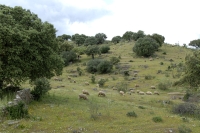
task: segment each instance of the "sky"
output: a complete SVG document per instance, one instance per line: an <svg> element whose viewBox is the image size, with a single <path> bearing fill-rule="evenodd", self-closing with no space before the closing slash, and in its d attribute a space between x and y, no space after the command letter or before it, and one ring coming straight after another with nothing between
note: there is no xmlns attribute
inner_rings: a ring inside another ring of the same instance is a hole
<svg viewBox="0 0 200 133"><path fill-rule="evenodd" d="M39 18L44 22L46 21L54 25L54 26L57 31L56 35L63 35L61 34L73 35L77 33L80 34L84 34L88 36L94 36L98 33L103 33L107 35L107 40L111 40L115 36L122 36L127 31L137 32L138 30L142 30L146 34L151 34L156 33L165 36L165 43L176 44L181 44L179 45L187 44L191 41L196 39L200 39L200 19L199 15L200 11L199 4L199 0L0 0L0 4L13 7L20 6L25 9L28 9L32 12L38 15Z"/></svg>

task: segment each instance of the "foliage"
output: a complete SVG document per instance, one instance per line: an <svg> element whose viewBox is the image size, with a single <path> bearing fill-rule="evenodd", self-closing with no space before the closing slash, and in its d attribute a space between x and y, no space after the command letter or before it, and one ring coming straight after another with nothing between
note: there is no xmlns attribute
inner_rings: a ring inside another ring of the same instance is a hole
<svg viewBox="0 0 200 133"><path fill-rule="evenodd" d="M99 113L98 112L100 108L99 104L95 101L90 101L88 105L89 107L89 111L91 119L96 120L98 119Z"/></svg>
<svg viewBox="0 0 200 133"><path fill-rule="evenodd" d="M86 70L90 73L94 73L97 72L97 68L99 64L100 64L102 60L98 59L93 59L95 60L89 60L87 64Z"/></svg>
<svg viewBox="0 0 200 133"><path fill-rule="evenodd" d="M133 32L132 31L128 31L124 33L122 37L124 39L128 41L131 41L133 38Z"/></svg>
<svg viewBox="0 0 200 133"><path fill-rule="evenodd" d="M120 62L120 59L116 57L112 57L111 56L110 61L113 65L115 65Z"/></svg>
<svg viewBox="0 0 200 133"><path fill-rule="evenodd" d="M31 94L33 95L34 100L40 100L50 89L51 91L51 87L49 81L45 78L40 78L36 79L33 83L34 87L32 91L31 90Z"/></svg>
<svg viewBox="0 0 200 133"><path fill-rule="evenodd" d="M129 112L126 114L128 117L137 117L137 114L133 111Z"/></svg>
<svg viewBox="0 0 200 133"><path fill-rule="evenodd" d="M56 30L53 25L47 22L42 22L40 18L29 10L23 9L22 7L16 6L14 8L4 5L0 5L0 54L1 58L0 67L0 88L2 89L3 82L12 83L17 85L24 81L28 79L33 80L40 77L45 77L50 78L55 75L61 75L63 67L63 62L58 53L59 49L58 44L56 37Z"/></svg>
<svg viewBox="0 0 200 133"><path fill-rule="evenodd" d="M65 41L61 43L60 46L59 50L60 52L65 51L70 51L75 47L67 41Z"/></svg>
<svg viewBox="0 0 200 133"><path fill-rule="evenodd" d="M142 109L146 109L145 108L144 106L138 106L138 108Z"/></svg>
<svg viewBox="0 0 200 133"><path fill-rule="evenodd" d="M169 86L169 83L165 82L160 82L158 85L158 89L166 91L164 90L168 90Z"/></svg>
<svg viewBox="0 0 200 133"><path fill-rule="evenodd" d="M160 65L163 65L165 63L161 62L160 61Z"/></svg>
<svg viewBox="0 0 200 133"><path fill-rule="evenodd" d="M77 71L80 77L82 74L83 73L81 68L79 67L77 67Z"/></svg>
<svg viewBox="0 0 200 133"><path fill-rule="evenodd" d="M142 38L146 36L144 32L145 31L139 30L138 31L138 32L133 34L133 38L136 42L139 38Z"/></svg>
<svg viewBox="0 0 200 133"><path fill-rule="evenodd" d="M182 125L178 127L178 129L179 133L191 133L192 131L192 130L184 125Z"/></svg>
<svg viewBox="0 0 200 133"><path fill-rule="evenodd" d="M162 122L163 121L161 117L159 116L155 116L157 117L153 117L152 120L157 123L160 122Z"/></svg>
<svg viewBox="0 0 200 133"><path fill-rule="evenodd" d="M200 48L200 39L196 39L198 40L194 40L190 41L189 46L193 46L197 48Z"/></svg>
<svg viewBox="0 0 200 133"><path fill-rule="evenodd" d="M97 43L97 38L92 36L87 38L86 37L84 44L85 46L92 45L96 45Z"/></svg>
<svg viewBox="0 0 200 133"><path fill-rule="evenodd" d="M196 87L200 85L200 75L199 77L200 69L200 51L197 51L193 52L193 55L187 55L185 58L185 74L183 78L181 80L180 78L179 84L187 83L192 87Z"/></svg>
<svg viewBox="0 0 200 133"><path fill-rule="evenodd" d="M57 37L58 40L62 42L67 41L72 38L70 37L72 36L64 34L62 35Z"/></svg>
<svg viewBox="0 0 200 133"><path fill-rule="evenodd" d="M110 47L106 45L100 47L100 52L103 53L108 53L110 49Z"/></svg>
<svg viewBox="0 0 200 133"><path fill-rule="evenodd" d="M111 71L113 67L112 63L111 62L106 60L102 60L98 65L97 67L97 71L102 74L108 73L111 72Z"/></svg>
<svg viewBox="0 0 200 133"><path fill-rule="evenodd" d="M107 37L104 33L97 33L95 36L95 37L97 40L97 44L103 44L105 40Z"/></svg>
<svg viewBox="0 0 200 133"><path fill-rule="evenodd" d="M128 70L125 70L124 72L124 76L129 76L130 75Z"/></svg>
<svg viewBox="0 0 200 133"><path fill-rule="evenodd" d="M80 47L75 47L70 51L72 51L78 54L79 55L83 55L85 53L86 49L86 47L82 46L78 46Z"/></svg>
<svg viewBox="0 0 200 133"><path fill-rule="evenodd" d="M75 52L71 51L63 51L61 54L62 59L63 58L65 66L69 65L70 62L73 62L77 60L77 56Z"/></svg>
<svg viewBox="0 0 200 133"><path fill-rule="evenodd" d="M119 43L121 39L121 37L120 36L116 36L112 38L112 42L115 44Z"/></svg>
<svg viewBox="0 0 200 133"><path fill-rule="evenodd" d="M91 79L92 83L95 83L95 76L93 75L92 74Z"/></svg>
<svg viewBox="0 0 200 133"><path fill-rule="evenodd" d="M106 81L106 79L101 79L98 81L99 87L103 87Z"/></svg>
<svg viewBox="0 0 200 133"><path fill-rule="evenodd" d="M195 116L196 118L200 118L200 110L199 106L193 103L185 102L187 103L176 104L178 105L173 106L172 111L173 113L183 115Z"/></svg>
<svg viewBox="0 0 200 133"><path fill-rule="evenodd" d="M154 79L155 77L156 76L149 75L145 75L145 79L148 80Z"/></svg>
<svg viewBox="0 0 200 133"><path fill-rule="evenodd" d="M21 102L18 103L18 104L10 106L6 106L3 110L3 114L1 115L6 116L11 119L19 119L23 118L28 117L28 110L26 106L25 107L25 103Z"/></svg>
<svg viewBox="0 0 200 133"><path fill-rule="evenodd" d="M94 56L98 54L100 54L100 50L98 46L96 45L91 45L87 46L87 48L85 52L88 56L92 55L92 59L94 59Z"/></svg>
<svg viewBox="0 0 200 133"><path fill-rule="evenodd" d="M122 82L118 84L117 90L120 91L124 91L122 92L126 93L128 89L128 84L126 82Z"/></svg>
<svg viewBox="0 0 200 133"><path fill-rule="evenodd" d="M86 40L87 36L83 34L79 35L81 34L79 34L72 35L72 39L71 37L72 41L73 41L79 46L83 44L84 44L85 40Z"/></svg>
<svg viewBox="0 0 200 133"><path fill-rule="evenodd" d="M161 35L155 33L152 35L149 36L154 39L155 41L156 39L156 41L159 45L161 47L165 40L165 37Z"/></svg>
<svg viewBox="0 0 200 133"><path fill-rule="evenodd" d="M143 56L147 57L153 55L154 53L158 48L159 44L153 39L149 37L145 37L143 38L139 38L135 44L133 48L133 52L134 52L139 56Z"/></svg>

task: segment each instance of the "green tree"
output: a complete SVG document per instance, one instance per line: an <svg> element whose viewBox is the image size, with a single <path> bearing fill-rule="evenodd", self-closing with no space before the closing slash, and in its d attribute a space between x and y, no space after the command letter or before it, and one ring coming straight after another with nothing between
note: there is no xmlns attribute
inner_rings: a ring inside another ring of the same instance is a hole
<svg viewBox="0 0 200 133"><path fill-rule="evenodd" d="M45 77L50 78L55 75L59 75L62 73L63 63L62 58L58 55L59 51L58 42L56 38L56 30L53 25L47 22L42 22L40 18L29 10L24 9L21 7L17 6L13 8L5 5L0 5L0 65L0 89L2 89L3 83L10 84L18 85L22 82L28 80L26 79L34 80L41 77Z"/></svg>
<svg viewBox="0 0 200 133"><path fill-rule="evenodd" d="M200 51L196 51L191 55L187 55L185 58L185 74L181 80L179 82L183 84L183 83L187 83L188 84L192 87L196 87L200 85Z"/></svg>
<svg viewBox="0 0 200 133"><path fill-rule="evenodd" d="M115 44L119 43L121 39L121 37L120 36L116 36L112 38L112 42Z"/></svg>
<svg viewBox="0 0 200 133"><path fill-rule="evenodd" d="M87 46L87 48L85 52L89 57L91 54L93 60L94 58L94 56L98 54L100 54L100 50L98 46L96 45L91 45Z"/></svg>
<svg viewBox="0 0 200 133"><path fill-rule="evenodd" d="M110 47L106 45L104 45L100 47L100 52L103 53L108 53L110 49Z"/></svg>
<svg viewBox="0 0 200 133"><path fill-rule="evenodd" d="M111 62L106 60L102 60L98 65L97 67L97 71L102 74L111 72L113 66Z"/></svg>
<svg viewBox="0 0 200 133"><path fill-rule="evenodd" d="M73 41L79 46L83 44L84 44L85 40L86 40L87 36L83 34L79 35L80 34L75 34L74 36L73 34L71 38L72 40Z"/></svg>
<svg viewBox="0 0 200 133"><path fill-rule="evenodd" d="M97 44L103 44L105 40L107 37L104 33L97 33L95 36L95 37L97 40Z"/></svg>
<svg viewBox="0 0 200 133"><path fill-rule="evenodd" d="M142 38L146 36L144 32L145 31L140 30L136 33L134 33L134 36L133 34L134 38L135 42L136 41L140 38Z"/></svg>
<svg viewBox="0 0 200 133"><path fill-rule="evenodd" d="M56 37L60 40L58 41L63 41L61 42L66 41L67 41L72 38L71 37L70 35L63 34L63 35Z"/></svg>
<svg viewBox="0 0 200 133"><path fill-rule="evenodd" d="M124 39L128 41L131 41L133 38L133 32L132 31L128 31L124 33L122 37Z"/></svg>
<svg viewBox="0 0 200 133"><path fill-rule="evenodd" d="M67 41L65 41L60 43L59 42L60 47L59 50L60 52L65 51L70 51L75 47Z"/></svg>
<svg viewBox="0 0 200 133"><path fill-rule="evenodd" d="M197 48L200 48L200 39L196 39L198 40L194 40L190 41L189 46L193 46Z"/></svg>
<svg viewBox="0 0 200 133"><path fill-rule="evenodd" d="M85 46L92 45L96 45L97 43L97 39L95 37L91 36L91 37L86 38L84 44Z"/></svg>
<svg viewBox="0 0 200 133"><path fill-rule="evenodd" d="M153 55L156 50L158 49L159 45L155 40L151 38L146 36L147 37L141 38L139 38L135 44L133 48L133 52L134 52L139 56L145 56L147 57Z"/></svg>
<svg viewBox="0 0 200 133"><path fill-rule="evenodd" d="M77 57L76 53L72 51L63 51L61 54L62 59L63 58L65 65L65 66L69 65L70 62L72 62L76 61Z"/></svg>
<svg viewBox="0 0 200 133"><path fill-rule="evenodd" d="M153 33L155 34L148 36L154 39L155 41L156 39L156 41L159 45L161 47L165 40L165 37L156 33Z"/></svg>

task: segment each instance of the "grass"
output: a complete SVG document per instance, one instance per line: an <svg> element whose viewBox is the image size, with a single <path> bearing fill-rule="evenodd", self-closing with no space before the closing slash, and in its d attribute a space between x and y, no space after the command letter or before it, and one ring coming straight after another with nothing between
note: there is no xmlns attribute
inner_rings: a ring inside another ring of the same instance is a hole
<svg viewBox="0 0 200 133"><path fill-rule="evenodd" d="M118 133L142 133L146 132L151 133L159 133L164 132L169 129L173 129L173 131L178 132L178 127L186 123L182 119L182 117L171 113L171 107L176 103L181 103L182 101L178 99L172 101L171 104L163 104L163 101L167 101L171 100L167 93L175 91L185 92L183 87L175 87L169 86L168 90L166 91L156 89L161 95L138 95L136 92L131 95L120 96L116 90L112 90L112 86L116 87L122 82L127 83L129 88L134 88L135 84L139 84L141 86L136 89L146 92L147 91L155 91L150 89L150 86L155 86L162 82L172 82L178 80L179 78L174 79L172 76L172 72L168 72L169 76L165 77L165 73L156 74L158 70L166 71L170 63L169 59L173 59L175 63L183 62L186 54L191 53L191 50L177 46L173 47L169 45L164 45L155 53L153 62L148 59L135 56L132 51L134 43L130 43L122 43L110 46L111 48L110 53L102 57L95 56L95 58L104 58L109 60L112 56L121 57L120 62L121 65L129 65L129 78L132 78L135 70L139 71L137 77L131 81L124 79L123 74L113 74L115 73L100 75L95 75L96 83L91 83L91 78L92 74L87 73L85 70L86 66L82 65L84 63L90 60L92 58L82 54L81 62L73 64L63 69L63 73L60 77L64 81L54 81L52 77L50 81L52 90L50 90L48 95L43 98L42 101L37 102L35 101L29 104L28 109L30 115L30 119L21 119L19 124L17 125L8 126L7 121L1 121L0 126L0 132L6 132L10 133L12 132L19 133L23 132L27 133L32 132L58 132L62 133L83 132L94 133L92 132L111 133L117 132ZM198 132L200 127L199 121L191 118L187 123L187 127L191 129L194 132ZM73 80L76 80L76 83L72 83L67 79L67 75L74 74L69 71L78 69L79 66L83 72L82 76L72 77ZM88 96L88 101L78 99L78 94L80 94L83 89L90 91L90 96ZM95 90L97 81L102 78L107 79L108 80L103 87L97 88L97 91ZM98 90L104 90L106 93L106 97L97 97ZM137 114L137 118L127 117L127 112L133 111ZM162 118L163 122L159 123L156 123L151 119L158 116ZM27 83L22 84L22 88L33 88ZM155 78L149 80L145 79L146 74ZM0 106L3 106L7 101L1 101ZM83 84L86 82L90 82L90 86ZM166 51L166 55L161 54ZM94 119L90 116L95 116L95 119ZM163 61L163 65L159 64ZM144 68L145 64L148 68ZM154 58L159 56L159 59ZM130 62L131 59L134 62Z"/></svg>

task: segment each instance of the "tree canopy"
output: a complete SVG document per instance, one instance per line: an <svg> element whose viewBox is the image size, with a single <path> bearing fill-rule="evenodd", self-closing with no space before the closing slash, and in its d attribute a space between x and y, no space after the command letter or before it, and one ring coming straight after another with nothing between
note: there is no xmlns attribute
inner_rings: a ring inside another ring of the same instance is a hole
<svg viewBox="0 0 200 133"><path fill-rule="evenodd" d="M165 40L165 37L156 33L155 33L152 35L149 36L154 39L155 41L156 39L156 41L159 45L161 47Z"/></svg>
<svg viewBox="0 0 200 133"><path fill-rule="evenodd" d="M97 40L97 44L103 44L105 40L107 37L104 33L97 33L95 36L95 37Z"/></svg>
<svg viewBox="0 0 200 133"><path fill-rule="evenodd" d="M28 79L33 80L37 78L44 77L50 78L55 75L61 75L63 66L63 61L58 54L59 51L58 42L56 38L56 30L53 25L47 22L42 22L40 18L29 10L24 9L21 7L17 6L13 8L5 5L0 5L0 65L0 89L2 89L3 83L10 83L14 85L17 85L24 81Z"/></svg>
<svg viewBox="0 0 200 133"><path fill-rule="evenodd" d="M121 39L121 37L120 36L116 36L112 38L112 42L115 44L119 43Z"/></svg>
<svg viewBox="0 0 200 133"><path fill-rule="evenodd" d="M83 34L79 35L81 34L74 34L76 35L72 35L71 40L73 41L79 46L83 44L84 44L84 43L86 39L87 38L89 38L85 35Z"/></svg>
<svg viewBox="0 0 200 133"><path fill-rule="evenodd" d="M88 56L92 55L92 59L94 59L94 57L96 54L100 54L100 51L99 46L95 45L91 45L87 46L87 48L85 52Z"/></svg>
<svg viewBox="0 0 200 133"><path fill-rule="evenodd" d="M133 38L133 32L132 31L128 31L124 33L122 37L124 39L128 41L131 41Z"/></svg>
<svg viewBox="0 0 200 133"><path fill-rule="evenodd" d="M97 43L97 39L93 36L86 38L84 42L85 47L86 46L91 45L96 45Z"/></svg>
<svg viewBox="0 0 200 133"><path fill-rule="evenodd" d="M197 48L200 48L200 39L196 39L198 40L194 40L190 41L189 46L193 46Z"/></svg>
<svg viewBox="0 0 200 133"><path fill-rule="evenodd" d="M150 37L147 36L143 38L139 38L136 42L133 48L133 52L134 52L139 56L145 56L147 57L153 55L156 50L158 49L159 45L155 40Z"/></svg>

